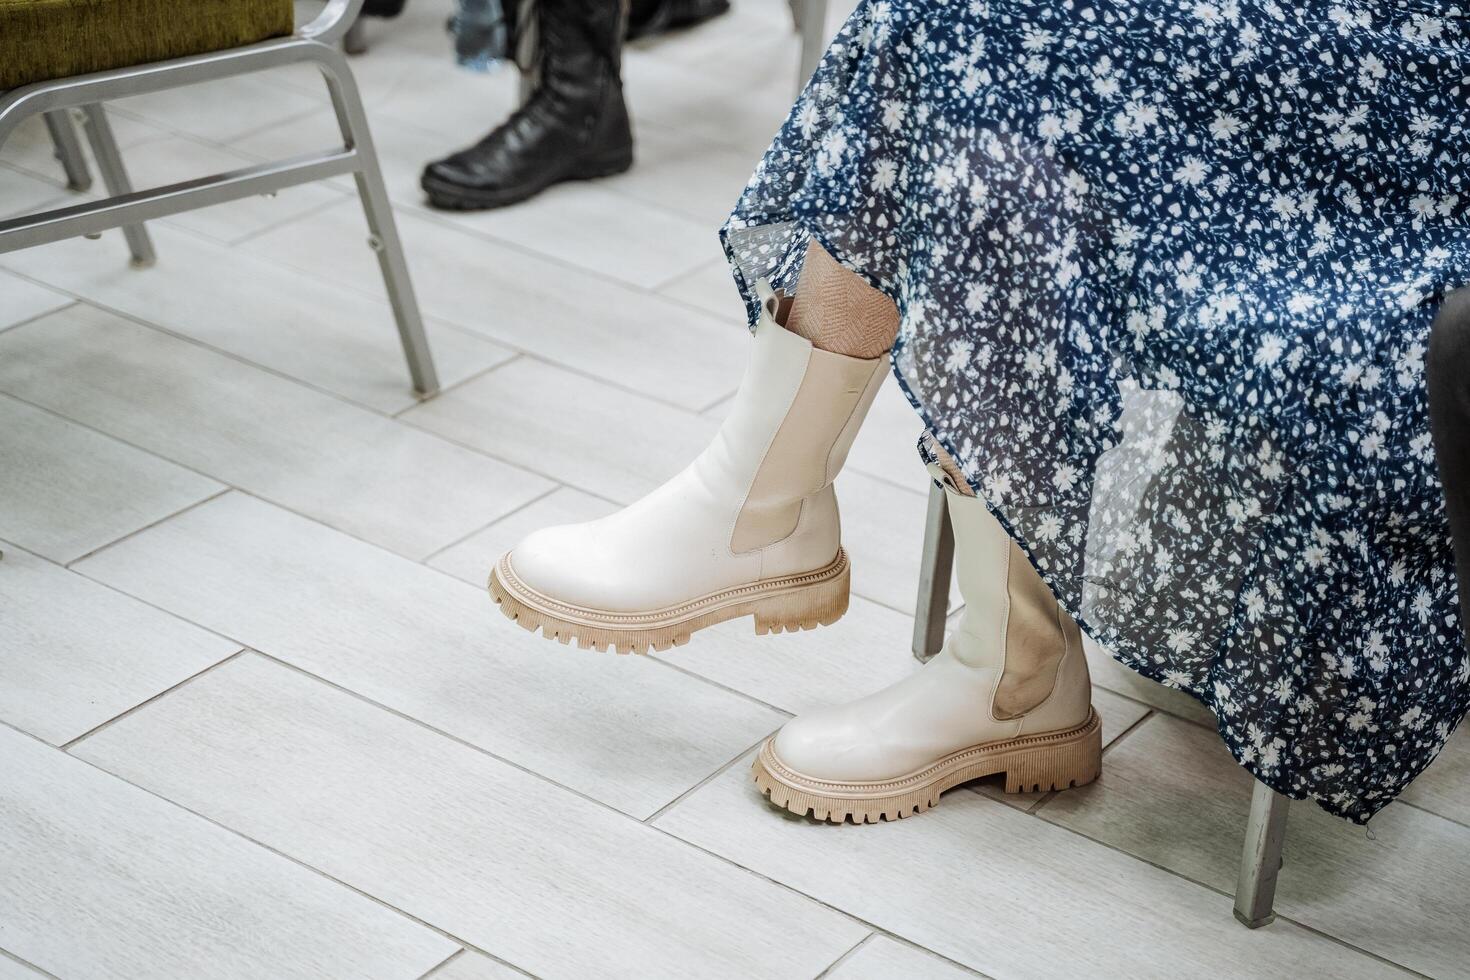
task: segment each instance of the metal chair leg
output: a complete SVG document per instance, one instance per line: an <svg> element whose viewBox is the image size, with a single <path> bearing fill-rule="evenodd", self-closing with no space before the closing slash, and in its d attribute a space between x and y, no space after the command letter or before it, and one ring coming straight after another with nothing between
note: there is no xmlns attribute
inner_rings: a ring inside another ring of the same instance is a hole
<svg viewBox="0 0 1470 980"><path fill-rule="evenodd" d="M99 102L83 106L87 134L99 171L109 195L115 197L132 193L133 189L104 109ZM132 224L122 228L131 253L133 265L137 267L151 266L156 260L156 254L145 226L141 224Z"/></svg>
<svg viewBox="0 0 1470 980"><path fill-rule="evenodd" d="M398 329L415 391L424 397L437 393L439 384L378 159L373 145L365 112L357 86L340 51L323 58L324 73L344 142L358 151L359 169L353 174L370 233L369 245L376 253Z"/></svg>
<svg viewBox="0 0 1470 980"><path fill-rule="evenodd" d="M360 55L367 52L368 46L363 19L358 18L348 30L343 38L343 50L350 55Z"/></svg>
<svg viewBox="0 0 1470 980"><path fill-rule="evenodd" d="M793 0L793 11L800 10L796 13L797 25L801 38L800 59L795 91L799 95L815 71L825 51L826 41L827 0Z"/></svg>
<svg viewBox="0 0 1470 980"><path fill-rule="evenodd" d="M926 521L912 649L915 657L922 663L933 656L943 646L954 555L954 540L945 491L936 484L931 484Z"/></svg>
<svg viewBox="0 0 1470 980"><path fill-rule="evenodd" d="M86 191L91 187L92 177L75 128L69 110L58 110L42 114L55 148L55 153L62 166L67 179L69 189L76 191Z"/></svg>
<svg viewBox="0 0 1470 980"><path fill-rule="evenodd" d="M1257 780L1254 785L1234 904L1234 915L1249 928L1256 928L1270 924L1275 918L1273 904L1278 875L1281 865L1289 798L1274 791Z"/></svg>

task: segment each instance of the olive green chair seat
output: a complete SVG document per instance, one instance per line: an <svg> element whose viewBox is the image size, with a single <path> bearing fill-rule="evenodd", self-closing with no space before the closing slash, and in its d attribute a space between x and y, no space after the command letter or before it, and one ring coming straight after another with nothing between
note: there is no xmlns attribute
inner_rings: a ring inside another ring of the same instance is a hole
<svg viewBox="0 0 1470 980"><path fill-rule="evenodd" d="M36 82L236 47L294 32L294 0L0 0L0 91Z"/></svg>

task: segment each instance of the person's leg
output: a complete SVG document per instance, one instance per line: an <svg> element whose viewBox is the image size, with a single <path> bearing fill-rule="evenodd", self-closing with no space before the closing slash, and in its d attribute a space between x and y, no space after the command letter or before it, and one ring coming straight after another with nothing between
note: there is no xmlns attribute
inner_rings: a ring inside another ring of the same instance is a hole
<svg viewBox="0 0 1470 980"><path fill-rule="evenodd" d="M1063 789L1092 781L1100 770L1101 741L1080 630L980 498L957 490L946 472L933 463L930 472L944 484L955 535L955 564L965 612L941 651L920 670L888 688L849 704L817 709L793 719L762 747L753 766L756 784L776 805L832 821L868 822L905 817L935 805L945 789L985 775L1004 773L1006 792Z"/></svg>
<svg viewBox="0 0 1470 980"><path fill-rule="evenodd" d="M633 140L620 74L624 6L609 0L539 0L536 7L541 49L538 84L526 103L476 145L427 165L420 180L432 206L454 210L500 207L522 201L559 182L608 176L628 170L633 160Z"/></svg>
<svg viewBox="0 0 1470 980"><path fill-rule="evenodd" d="M1430 421L1437 463L1445 494L1447 515L1452 536L1460 595L1463 627L1470 629L1470 287L1452 292L1442 303L1432 328L1426 363Z"/></svg>
<svg viewBox="0 0 1470 980"><path fill-rule="evenodd" d="M789 330L811 341L818 349L860 358L877 358L892 348L899 325L899 311L888 296L839 263L815 241L807 248L793 304L786 325Z"/></svg>
<svg viewBox="0 0 1470 980"><path fill-rule="evenodd" d="M833 623L847 608L849 572L840 532L833 484L884 375L898 317L894 305L882 294L814 248L794 301L767 294L755 333L748 369L726 418L710 446L681 473L645 498L600 521L538 530L501 559L491 574L490 591L505 613L527 628L582 645L640 651L683 643L696 630L727 619L753 615L758 634Z"/></svg>

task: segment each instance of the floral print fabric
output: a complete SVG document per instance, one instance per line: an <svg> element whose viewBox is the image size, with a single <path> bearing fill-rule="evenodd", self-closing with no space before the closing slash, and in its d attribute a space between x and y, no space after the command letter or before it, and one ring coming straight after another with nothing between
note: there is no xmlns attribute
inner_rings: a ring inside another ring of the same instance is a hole
<svg viewBox="0 0 1470 980"><path fill-rule="evenodd" d="M1470 682L1443 502L1428 431L1423 366L1428 329L1443 293L1470 281L1470 133L1470 18L1428 0L1314 0L1289 6L1261 0L865 0L839 34L721 231L737 282L755 312L755 281L793 289L810 239L893 297L903 312L894 368L917 410L1082 626L1126 666L1197 697L1217 714L1220 733L1240 763L1276 790L1363 823L1432 760L1470 703Z"/></svg>

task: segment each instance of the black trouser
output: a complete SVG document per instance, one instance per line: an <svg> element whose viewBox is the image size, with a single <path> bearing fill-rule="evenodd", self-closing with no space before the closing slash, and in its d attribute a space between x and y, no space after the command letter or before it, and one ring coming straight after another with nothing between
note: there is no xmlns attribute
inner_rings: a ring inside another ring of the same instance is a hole
<svg viewBox="0 0 1470 980"><path fill-rule="evenodd" d="M1445 299L1432 327L1426 361L1430 422L1439 472L1444 489L1458 577L1463 626L1470 632L1470 286L1452 292Z"/></svg>

